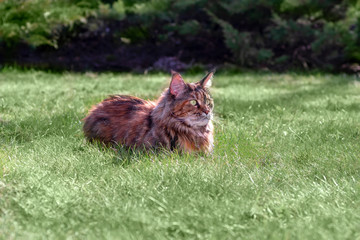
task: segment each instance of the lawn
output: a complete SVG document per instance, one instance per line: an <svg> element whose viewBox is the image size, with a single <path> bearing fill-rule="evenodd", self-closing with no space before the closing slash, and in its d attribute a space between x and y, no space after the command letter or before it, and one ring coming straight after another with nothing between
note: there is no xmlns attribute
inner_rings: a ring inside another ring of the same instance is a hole
<svg viewBox="0 0 360 240"><path fill-rule="evenodd" d="M214 77L212 92L215 103L215 151L210 156L167 153L115 151L87 143L84 139L81 120L93 104L114 93L129 94L148 99L155 99L169 83L169 74L134 75L130 74L96 74L52 73L7 69L0 71L0 239L202 239L360 239L360 82L354 76L322 74L284 74L248 72L240 73L219 73ZM202 75L184 75L186 81L198 81Z"/></svg>

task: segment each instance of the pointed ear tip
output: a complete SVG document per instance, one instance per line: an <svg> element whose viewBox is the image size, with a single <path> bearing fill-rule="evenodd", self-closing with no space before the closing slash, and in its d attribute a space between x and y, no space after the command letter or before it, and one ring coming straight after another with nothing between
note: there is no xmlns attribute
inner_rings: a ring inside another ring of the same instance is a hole
<svg viewBox="0 0 360 240"><path fill-rule="evenodd" d="M213 77L215 73L215 72L212 71L208 73L207 77L211 82L211 80Z"/></svg>
<svg viewBox="0 0 360 240"><path fill-rule="evenodd" d="M216 71L213 70L209 71L206 75L206 77L211 77L212 78L215 73L215 72Z"/></svg>
<svg viewBox="0 0 360 240"><path fill-rule="evenodd" d="M171 73L172 75L177 74L181 75L179 73L171 69Z"/></svg>

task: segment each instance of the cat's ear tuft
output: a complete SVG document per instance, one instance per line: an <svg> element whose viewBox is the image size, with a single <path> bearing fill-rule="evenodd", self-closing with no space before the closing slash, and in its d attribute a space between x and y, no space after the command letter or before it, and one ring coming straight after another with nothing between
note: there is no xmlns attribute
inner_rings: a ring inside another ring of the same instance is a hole
<svg viewBox="0 0 360 240"><path fill-rule="evenodd" d="M212 84L212 80L214 73L214 71L212 71L208 73L200 82L200 83L202 86L202 87L206 88L210 88Z"/></svg>
<svg viewBox="0 0 360 240"><path fill-rule="evenodd" d="M170 85L170 93L175 96L177 96L184 91L185 87L186 86L184 81L182 77L179 73L172 70L171 71L172 77Z"/></svg>

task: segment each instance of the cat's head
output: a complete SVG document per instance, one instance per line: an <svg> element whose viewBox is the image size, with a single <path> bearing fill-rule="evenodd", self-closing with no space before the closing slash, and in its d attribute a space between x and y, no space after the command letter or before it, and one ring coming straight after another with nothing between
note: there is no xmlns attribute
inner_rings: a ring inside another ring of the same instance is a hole
<svg viewBox="0 0 360 240"><path fill-rule="evenodd" d="M207 125L212 118L213 114L213 106L214 108L213 100L209 92L209 90L214 72L208 73L201 81L194 83L185 83L182 77L179 73L172 71L172 76L168 94L171 96L172 102L171 106L172 116L188 125L192 127L202 127Z"/></svg>

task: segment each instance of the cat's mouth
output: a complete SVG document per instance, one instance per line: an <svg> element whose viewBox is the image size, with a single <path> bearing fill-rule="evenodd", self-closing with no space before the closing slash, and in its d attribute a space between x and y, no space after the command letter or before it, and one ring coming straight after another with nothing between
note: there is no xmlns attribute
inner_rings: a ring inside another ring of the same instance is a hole
<svg viewBox="0 0 360 240"><path fill-rule="evenodd" d="M194 123L194 125L199 126L206 126L210 120L211 119L206 118L202 118L204 119L199 120Z"/></svg>
<svg viewBox="0 0 360 240"><path fill-rule="evenodd" d="M202 127L207 125L212 118L212 114L210 113L206 114L204 113L200 115L193 115L186 117L182 120L186 121L184 122L190 126L195 127Z"/></svg>
<svg viewBox="0 0 360 240"><path fill-rule="evenodd" d="M209 120L211 120L213 116L211 113L208 113L207 115L206 113L204 117Z"/></svg>
<svg viewBox="0 0 360 240"><path fill-rule="evenodd" d="M211 120L213 116L211 112L207 113L208 114L205 113L201 113L199 116L198 114L199 119L204 120L210 121Z"/></svg>

